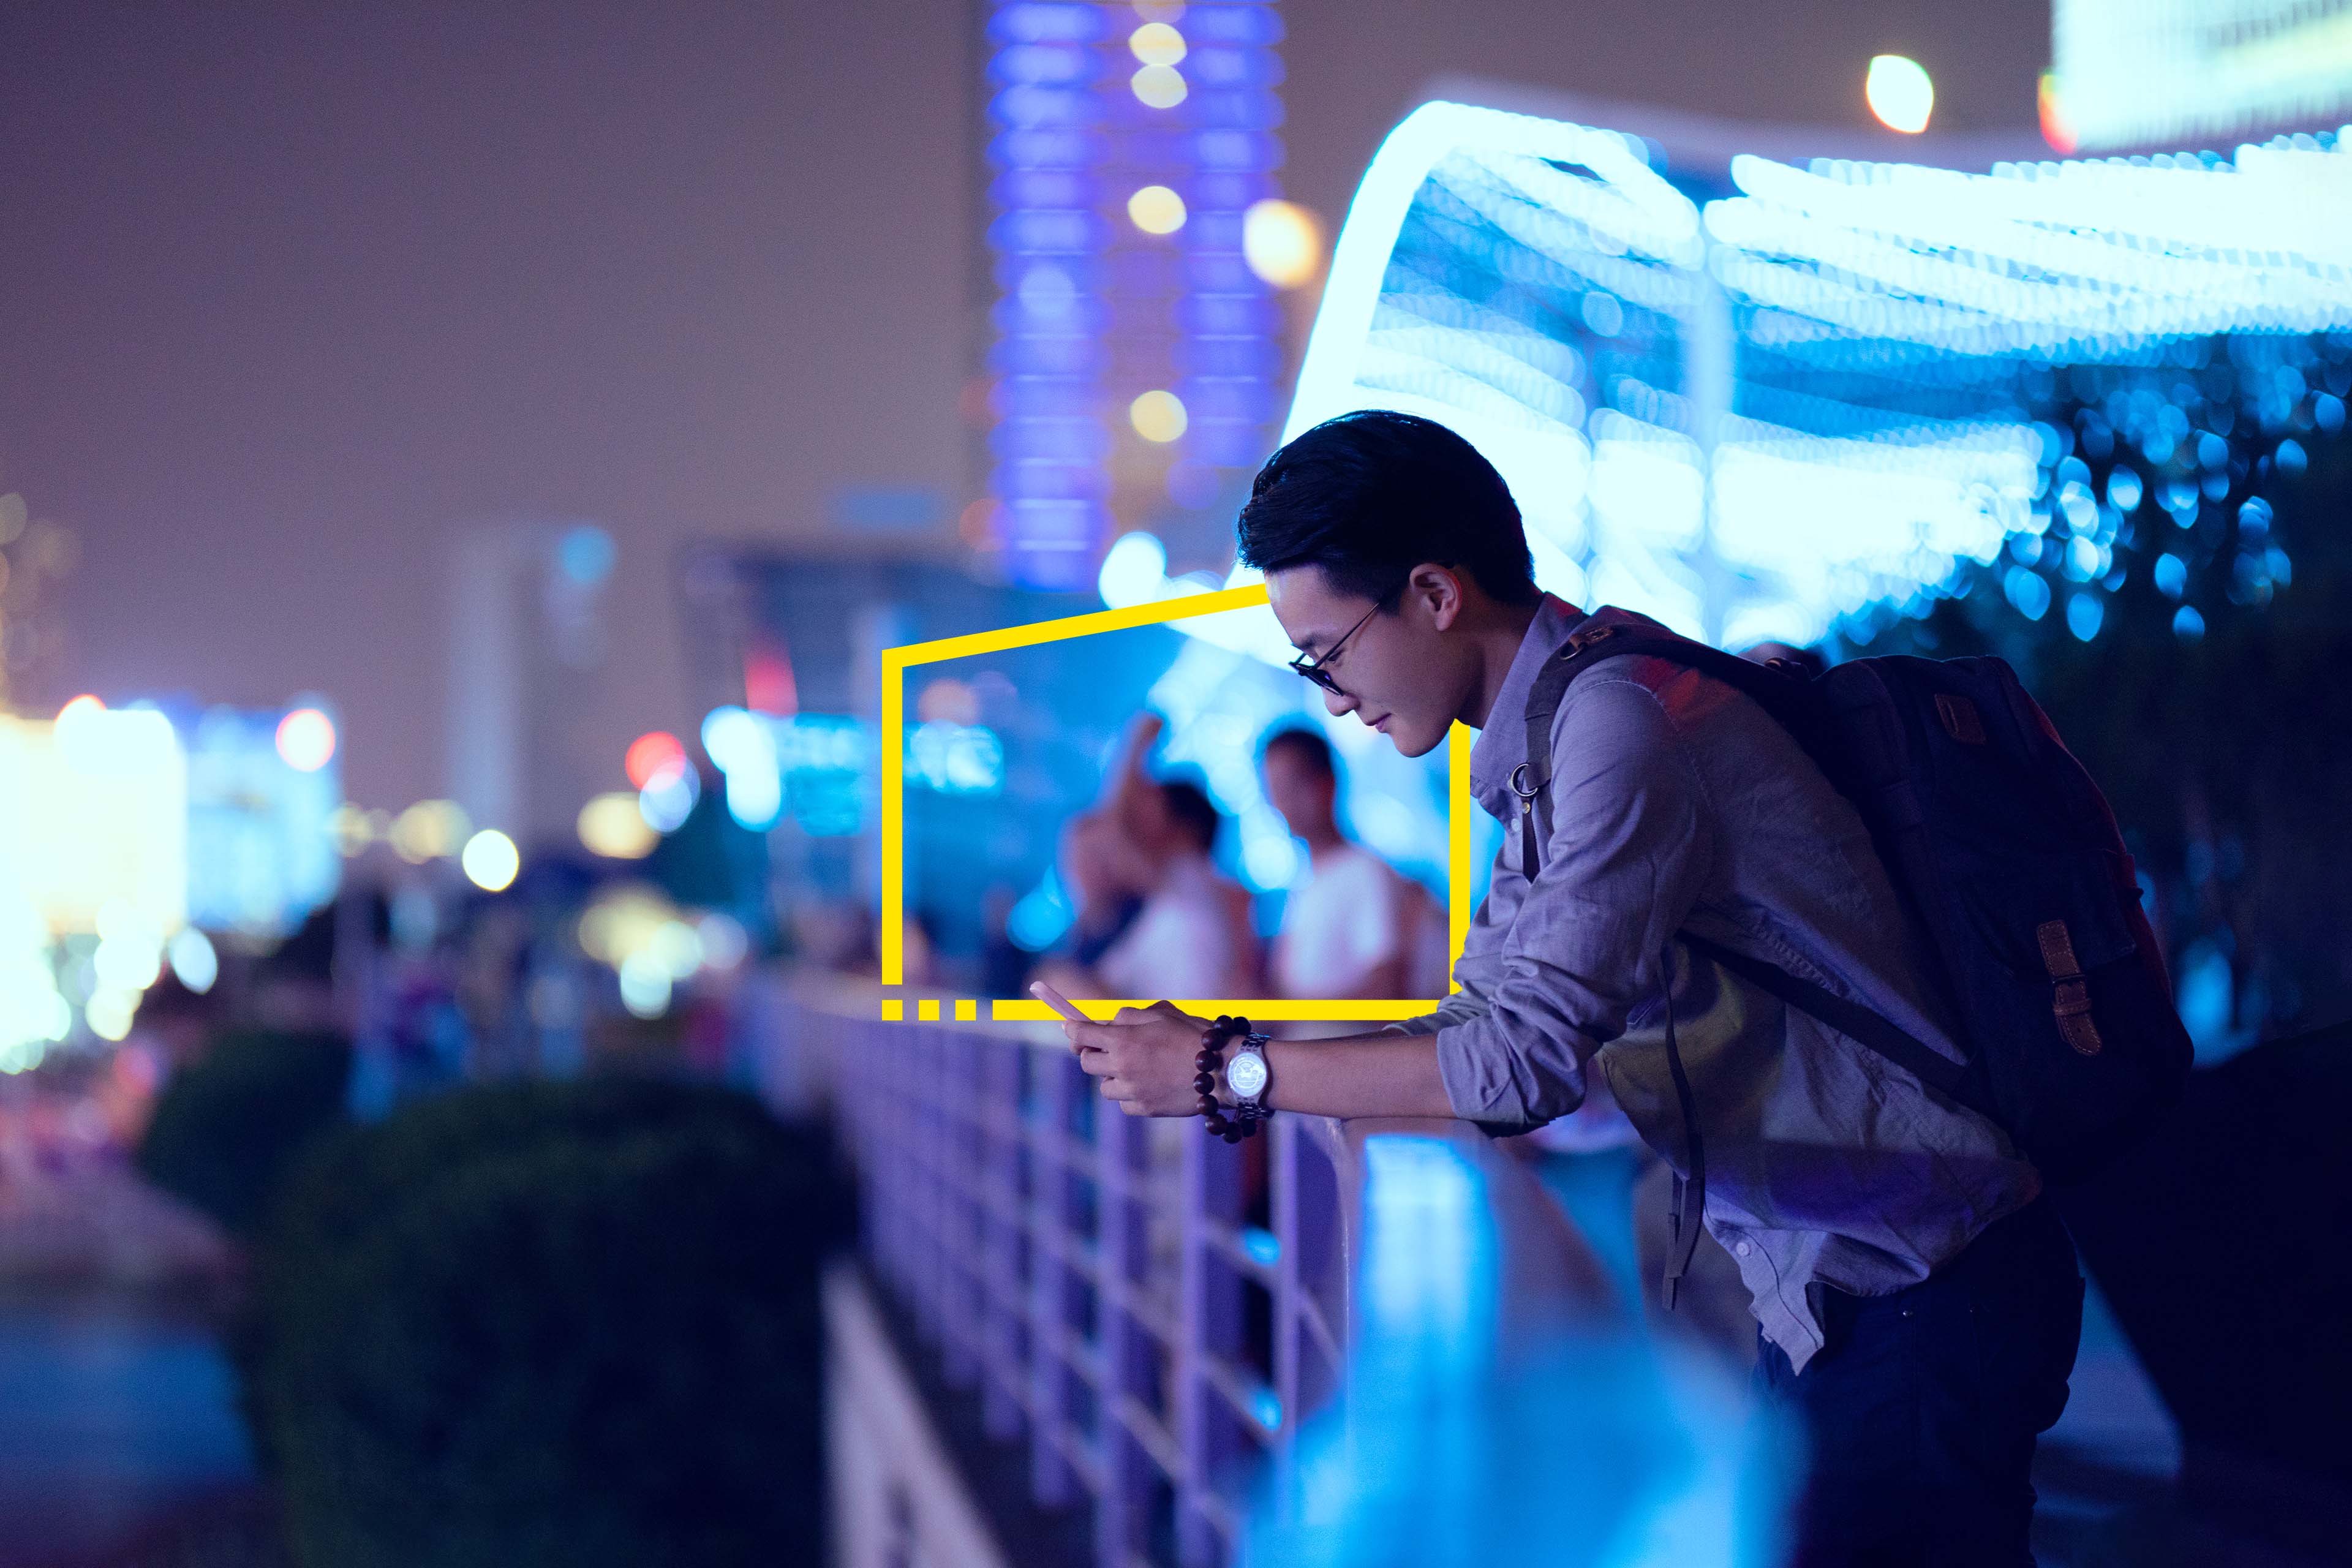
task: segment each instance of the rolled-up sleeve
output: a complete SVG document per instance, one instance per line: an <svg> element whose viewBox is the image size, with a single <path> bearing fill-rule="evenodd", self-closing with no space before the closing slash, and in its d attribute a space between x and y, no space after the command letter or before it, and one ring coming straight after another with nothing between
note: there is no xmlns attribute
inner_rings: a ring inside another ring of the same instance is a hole
<svg viewBox="0 0 2352 1568"><path fill-rule="evenodd" d="M1517 826L1510 829L1455 977L1465 987L1432 1017L1443 1081L1456 1116L1493 1126L1538 1126L1575 1109L1584 1097L1589 1058L1624 1030L1631 1010L1660 989L1663 950L1696 903L1715 854L1716 822L1685 742L1655 693L1633 681L1595 671L1572 686L1553 732L1551 829L1541 868L1530 885L1518 864Z"/></svg>

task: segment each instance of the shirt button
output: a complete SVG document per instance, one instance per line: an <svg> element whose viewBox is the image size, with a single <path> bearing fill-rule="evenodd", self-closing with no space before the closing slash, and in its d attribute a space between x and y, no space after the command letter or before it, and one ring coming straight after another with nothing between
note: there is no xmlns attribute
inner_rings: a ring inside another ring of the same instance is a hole
<svg viewBox="0 0 2352 1568"><path fill-rule="evenodd" d="M1736 1245L1735 1250L1738 1257L1745 1258L1752 1254L1752 1246L1749 1242L1743 1240Z"/></svg>

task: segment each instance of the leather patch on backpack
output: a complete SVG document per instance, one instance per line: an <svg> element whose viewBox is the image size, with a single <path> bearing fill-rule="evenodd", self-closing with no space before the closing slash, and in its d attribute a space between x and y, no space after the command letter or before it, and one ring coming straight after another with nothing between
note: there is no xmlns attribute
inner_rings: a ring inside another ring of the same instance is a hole
<svg viewBox="0 0 2352 1568"><path fill-rule="evenodd" d="M1935 707L1943 726L1954 740L1965 744L1982 745L1988 742L1978 709L1969 698L1950 693L1938 693L1934 698Z"/></svg>
<svg viewBox="0 0 2352 1568"><path fill-rule="evenodd" d="M2063 921L2050 921L2036 926L2036 936L2047 971L2054 985L2053 1013L2060 1033L2073 1049L2085 1057L2100 1054L2104 1042L2090 1014L2090 1000L2068 928Z"/></svg>

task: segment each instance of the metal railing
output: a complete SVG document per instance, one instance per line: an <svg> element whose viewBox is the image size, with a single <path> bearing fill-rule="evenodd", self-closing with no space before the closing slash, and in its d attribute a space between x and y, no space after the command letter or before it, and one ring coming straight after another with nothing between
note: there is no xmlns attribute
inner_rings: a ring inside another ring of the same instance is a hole
<svg viewBox="0 0 2352 1568"><path fill-rule="evenodd" d="M1412 1259L1412 1237L1397 1236L1400 1194L1410 1210L1413 1163L1382 1156L1437 1152L1471 1174L1487 1279L1475 1331L1493 1344L1619 1310L1593 1258L1518 1161L1465 1122L1352 1121L1278 1114L1265 1139L1230 1146L1185 1121L1132 1120L1102 1100L1051 1026L877 1022L874 994L802 993L791 1022L797 1047L828 1054L835 1105L861 1185L864 1257L872 1278L931 1352L947 1387L975 1398L989 1439L1026 1446L1028 1495L1044 1510L1091 1506L1095 1560L1102 1568L1207 1567L1237 1560L1250 1496L1293 1499L1293 1435L1304 1415L1345 1403L1348 1352L1362 1325L1358 1275L1372 1209L1390 1212L1387 1254Z"/></svg>

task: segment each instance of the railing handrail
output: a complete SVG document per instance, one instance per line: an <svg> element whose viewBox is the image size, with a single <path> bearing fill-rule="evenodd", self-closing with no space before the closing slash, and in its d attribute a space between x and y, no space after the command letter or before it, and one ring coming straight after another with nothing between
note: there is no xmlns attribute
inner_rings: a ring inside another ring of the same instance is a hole
<svg viewBox="0 0 2352 1568"><path fill-rule="evenodd" d="M1516 1145L1499 1142L1471 1121L1451 1119L1395 1118L1312 1119L1333 1152L1343 1201L1342 1235L1348 1239L1350 1263L1356 1262L1368 1229L1364 1214L1367 1191L1377 1163L1372 1152L1387 1141L1410 1140L1439 1145L1477 1178L1497 1241L1495 1331L1500 1344L1535 1343L1619 1314L1622 1304L1603 1267L1557 1202L1548 1196ZM1354 1310L1358 1275L1352 1267L1345 1273L1352 1325L1360 1328L1360 1311Z"/></svg>
<svg viewBox="0 0 2352 1568"><path fill-rule="evenodd" d="M1276 1116L1261 1168L1187 1122L1130 1119L1101 1100L1051 1024L881 1021L879 987L839 977L802 975L789 986L802 1024L791 1047L825 1050L835 1109L859 1173L867 1268L939 1354L945 1383L977 1394L990 1436L1027 1442L1032 1496L1045 1508L1092 1500L1097 1560L1106 1568L1148 1564L1154 1495L1173 1496L1175 1557L1186 1568L1234 1562L1244 1514L1235 1482L1270 1460L1275 1498L1289 1497L1295 1432L1304 1413L1346 1405L1345 1365L1370 1327L1430 1317L1426 1291L1455 1329L1498 1353L1569 1326L1591 1327L1623 1313L1598 1262L1520 1158L1466 1121ZM1254 1345L1244 1302L1253 1288L1269 1299L1271 1343ZM1264 1180L1265 1225L1251 1224L1252 1182ZM1450 1227L1439 1256L1421 1252L1435 1226Z"/></svg>

